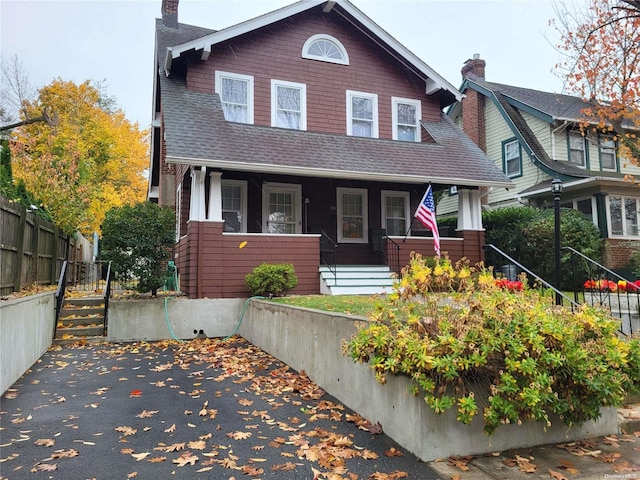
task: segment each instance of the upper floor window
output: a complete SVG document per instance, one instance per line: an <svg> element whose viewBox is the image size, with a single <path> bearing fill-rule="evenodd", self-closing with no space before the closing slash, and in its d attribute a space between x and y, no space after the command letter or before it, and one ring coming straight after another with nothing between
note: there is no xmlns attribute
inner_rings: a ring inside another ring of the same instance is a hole
<svg viewBox="0 0 640 480"><path fill-rule="evenodd" d="M586 166L586 156L585 139L580 132L569 132L568 136L569 148L569 161L577 166L585 168Z"/></svg>
<svg viewBox="0 0 640 480"><path fill-rule="evenodd" d="M330 35L322 34L317 34L307 39L302 49L302 57L304 58L340 64L345 65L349 65L349 58L346 50L340 41Z"/></svg>
<svg viewBox="0 0 640 480"><path fill-rule="evenodd" d="M223 110L226 120L234 122L251 124L254 122L253 101L254 80L253 76L244 75L219 71L215 71L215 92L220 95Z"/></svg>
<svg viewBox="0 0 640 480"><path fill-rule="evenodd" d="M347 135L372 138L378 138L378 98L376 94L358 92L347 90L346 94L347 116Z"/></svg>
<svg viewBox="0 0 640 480"><path fill-rule="evenodd" d="M613 137L600 137L599 150L601 165L602 170L617 170L616 152L615 143Z"/></svg>
<svg viewBox="0 0 640 480"><path fill-rule="evenodd" d="M396 140L414 142L420 142L419 127L419 121L421 117L421 104L419 100L405 99L404 98L392 97L392 138Z"/></svg>
<svg viewBox="0 0 640 480"><path fill-rule="evenodd" d="M517 177L522 175L522 162L521 149L518 140L508 140L503 143L503 170L508 177Z"/></svg>
<svg viewBox="0 0 640 480"><path fill-rule="evenodd" d="M300 130L306 130L307 126L306 115L306 85L302 84L277 80L271 80L272 100L272 126Z"/></svg>

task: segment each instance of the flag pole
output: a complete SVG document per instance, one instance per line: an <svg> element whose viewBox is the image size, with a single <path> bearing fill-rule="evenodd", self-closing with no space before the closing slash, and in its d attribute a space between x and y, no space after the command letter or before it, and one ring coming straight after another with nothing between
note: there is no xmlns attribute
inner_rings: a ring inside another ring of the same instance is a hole
<svg viewBox="0 0 640 480"><path fill-rule="evenodd" d="M415 220L415 217L412 217L412 220L408 229L403 240L403 243L406 243L406 240L412 228L413 224Z"/></svg>

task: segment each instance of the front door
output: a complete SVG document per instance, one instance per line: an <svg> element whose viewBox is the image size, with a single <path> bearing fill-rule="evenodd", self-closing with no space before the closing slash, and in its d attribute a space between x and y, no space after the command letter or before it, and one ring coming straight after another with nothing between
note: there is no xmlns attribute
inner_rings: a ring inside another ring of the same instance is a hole
<svg viewBox="0 0 640 480"><path fill-rule="evenodd" d="M263 233L282 234L296 234L301 233L302 229L301 200L301 185L297 184L269 183L263 184Z"/></svg>

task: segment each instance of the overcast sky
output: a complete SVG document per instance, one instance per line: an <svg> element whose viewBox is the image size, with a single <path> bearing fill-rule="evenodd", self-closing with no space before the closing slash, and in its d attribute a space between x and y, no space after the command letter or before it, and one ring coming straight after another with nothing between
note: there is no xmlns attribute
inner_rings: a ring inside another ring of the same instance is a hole
<svg viewBox="0 0 640 480"><path fill-rule="evenodd" d="M109 95L114 97L129 119L138 122L145 128L151 124L151 107L154 40L154 19L160 16L161 0L108 1L104 0L0 0L0 43L2 57L6 60L17 54L34 87L42 87L58 77L78 83L88 80L103 81ZM452 84L459 88L461 81L460 72L463 62L477 53L486 61L486 77L489 81L560 93L564 83L552 72L561 55L555 50L556 34L548 22L554 15L552 0L439 0L351 0L359 9ZM179 22L218 30L292 3L284 0L179 0Z"/></svg>

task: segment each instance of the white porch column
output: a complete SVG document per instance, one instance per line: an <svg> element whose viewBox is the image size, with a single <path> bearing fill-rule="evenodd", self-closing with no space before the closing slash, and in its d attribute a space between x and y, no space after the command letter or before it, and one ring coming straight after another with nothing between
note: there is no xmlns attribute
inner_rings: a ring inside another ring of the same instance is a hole
<svg viewBox="0 0 640 480"><path fill-rule="evenodd" d="M222 172L211 172L209 175L210 179L209 200L208 217L207 219L211 221L223 221L222 214L222 197L221 182Z"/></svg>
<svg viewBox="0 0 640 480"><path fill-rule="evenodd" d="M204 186L206 167L203 166L198 169L197 167L191 167L191 177L192 181L191 186L191 199L189 216L189 220L200 221L205 220L205 190Z"/></svg>
<svg viewBox="0 0 640 480"><path fill-rule="evenodd" d="M457 230L483 230L482 221L480 190L458 189L458 219Z"/></svg>

